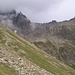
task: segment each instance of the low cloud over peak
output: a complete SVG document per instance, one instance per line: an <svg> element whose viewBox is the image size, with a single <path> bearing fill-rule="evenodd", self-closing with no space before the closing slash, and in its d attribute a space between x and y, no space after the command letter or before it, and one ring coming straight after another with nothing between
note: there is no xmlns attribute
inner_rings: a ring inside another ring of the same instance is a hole
<svg viewBox="0 0 75 75"><path fill-rule="evenodd" d="M10 10L15 9L18 11L22 11L24 15L25 14L31 21L38 22L48 22L52 20L55 20L60 21L66 19L70 19L70 18L75 16L75 9L74 11L75 3L74 5L75 1L73 0L5 0L7 1L3 0L0 0L0 10L6 11Z"/></svg>

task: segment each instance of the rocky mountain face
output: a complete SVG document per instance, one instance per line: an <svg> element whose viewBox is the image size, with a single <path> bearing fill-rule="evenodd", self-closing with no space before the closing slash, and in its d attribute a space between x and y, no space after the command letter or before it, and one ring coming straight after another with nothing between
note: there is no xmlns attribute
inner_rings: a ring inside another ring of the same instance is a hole
<svg viewBox="0 0 75 75"><path fill-rule="evenodd" d="M18 13L14 10L13 10L9 12L4 13L6 12L0 12L0 23L8 28L9 28L22 37L26 39L33 44L42 50L44 50L46 52L59 60L63 61L63 62L72 67L75 68L75 18L73 18L67 21L59 22L58 22L54 20L52 22L46 23L33 23L24 15L20 12L21 13Z"/></svg>
<svg viewBox="0 0 75 75"><path fill-rule="evenodd" d="M39 48L43 50L49 54L53 56L59 60L60 60L69 65L73 67L74 69L75 67L75 19L74 21L75 17L74 19L67 21L55 23L49 23L44 25L45 28L43 28L41 29L45 31L43 32L42 33L39 26L39 29L37 31L39 30L40 31L42 36L40 37L42 38L40 38L35 41L32 42Z"/></svg>
<svg viewBox="0 0 75 75"><path fill-rule="evenodd" d="M25 34L26 36L29 32L30 34L30 20L26 19L28 18L20 12L21 13L18 13L14 10L7 12L0 12L0 23L2 24L8 28L12 29L14 32L16 30L18 34L22 36L23 38Z"/></svg>

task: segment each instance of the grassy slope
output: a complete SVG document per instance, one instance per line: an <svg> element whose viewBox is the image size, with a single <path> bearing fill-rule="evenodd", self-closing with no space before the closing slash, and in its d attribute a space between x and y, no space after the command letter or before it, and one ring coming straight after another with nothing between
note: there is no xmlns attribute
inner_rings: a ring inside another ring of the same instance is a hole
<svg viewBox="0 0 75 75"><path fill-rule="evenodd" d="M40 49L37 49L34 47L29 43L25 40L21 38L16 34L13 34L15 33L7 29L1 25L0 26L1 30L0 28L1 32L0 33L1 35L0 36L2 36L0 39L4 39L3 38L5 39L1 41L2 46L11 50L14 50L16 52L22 57L24 57L33 62L42 68L43 68L52 73L56 75L59 75L57 74L62 75L75 75L75 70L66 65L65 65L54 58L44 52L39 50ZM5 43L7 39L5 38L8 37L8 39L11 39L11 41L9 41L8 46L5 46ZM26 52L24 53L18 53L19 49L20 50L24 50Z"/></svg>
<svg viewBox="0 0 75 75"><path fill-rule="evenodd" d="M0 63L0 75L18 75L13 68L11 68L6 64Z"/></svg>
<svg viewBox="0 0 75 75"><path fill-rule="evenodd" d="M61 47L60 45L59 48L53 43L49 40L46 42L41 42L43 41L35 42L34 41L34 45L35 45L42 50L43 50L49 54L64 62L64 63L69 65L70 66L75 69L75 64L74 66L75 63L73 62L72 64L70 61L75 59L75 46L73 46L70 44L66 43L62 43L62 46L60 42ZM69 60L69 61L68 62L68 60Z"/></svg>

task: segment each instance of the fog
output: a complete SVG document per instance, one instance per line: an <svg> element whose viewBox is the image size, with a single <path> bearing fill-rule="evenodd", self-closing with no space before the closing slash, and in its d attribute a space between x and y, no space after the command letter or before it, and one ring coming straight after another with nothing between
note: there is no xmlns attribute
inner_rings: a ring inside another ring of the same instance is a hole
<svg viewBox="0 0 75 75"><path fill-rule="evenodd" d="M3 11L9 11L13 9L16 9L19 13L20 11L24 14L33 22L43 22L41 23L45 22L49 22L53 20L61 21L70 19L71 18L75 16L75 9L74 11L75 4L75 0L0 0L0 10Z"/></svg>

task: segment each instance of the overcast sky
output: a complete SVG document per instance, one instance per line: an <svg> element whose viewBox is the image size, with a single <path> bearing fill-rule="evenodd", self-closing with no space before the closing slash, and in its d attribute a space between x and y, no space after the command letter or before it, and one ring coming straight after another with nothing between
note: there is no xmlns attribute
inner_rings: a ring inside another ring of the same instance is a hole
<svg viewBox="0 0 75 75"><path fill-rule="evenodd" d="M16 9L18 11L22 11L22 13L26 15L32 22L49 22L53 20L61 21L72 18L75 16L75 0L0 0L0 8L1 10L5 10Z"/></svg>

